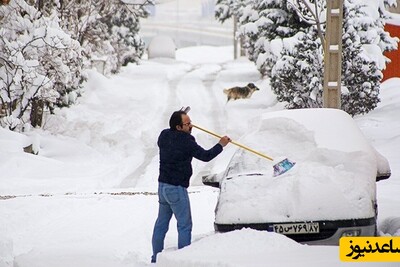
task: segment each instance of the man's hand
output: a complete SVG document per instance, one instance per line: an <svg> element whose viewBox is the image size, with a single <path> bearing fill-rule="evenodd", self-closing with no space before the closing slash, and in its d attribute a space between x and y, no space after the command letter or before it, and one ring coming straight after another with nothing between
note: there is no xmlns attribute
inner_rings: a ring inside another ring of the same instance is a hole
<svg viewBox="0 0 400 267"><path fill-rule="evenodd" d="M228 136L224 136L220 139L219 144L223 147L225 147L231 140Z"/></svg>

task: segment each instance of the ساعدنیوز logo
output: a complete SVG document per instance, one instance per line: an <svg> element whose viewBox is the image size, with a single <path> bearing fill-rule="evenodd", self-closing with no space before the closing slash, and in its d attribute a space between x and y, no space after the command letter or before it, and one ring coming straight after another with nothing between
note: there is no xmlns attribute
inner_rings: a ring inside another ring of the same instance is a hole
<svg viewBox="0 0 400 267"><path fill-rule="evenodd" d="M343 237L340 239L339 248L340 260L350 262L400 262L400 237Z"/></svg>

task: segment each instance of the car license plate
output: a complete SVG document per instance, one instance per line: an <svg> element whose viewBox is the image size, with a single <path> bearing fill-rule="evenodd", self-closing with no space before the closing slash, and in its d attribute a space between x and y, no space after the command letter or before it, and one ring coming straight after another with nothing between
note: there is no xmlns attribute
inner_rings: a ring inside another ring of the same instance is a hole
<svg viewBox="0 0 400 267"><path fill-rule="evenodd" d="M273 231L277 233L286 234L304 234L315 233L319 233L319 224L315 222L309 222L307 223L303 223L283 224L274 224L273 227Z"/></svg>

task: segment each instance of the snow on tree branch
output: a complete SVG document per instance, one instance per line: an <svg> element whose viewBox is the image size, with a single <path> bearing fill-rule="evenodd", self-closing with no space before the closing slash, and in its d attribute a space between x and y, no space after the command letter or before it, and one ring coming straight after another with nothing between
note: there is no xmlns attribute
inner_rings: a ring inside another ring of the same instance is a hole
<svg viewBox="0 0 400 267"><path fill-rule="evenodd" d="M5 113L0 120L0 125L15 130L23 123L30 121L32 124L32 118L36 118L38 114L32 114L32 103L41 103L41 109L52 106L61 100L61 96L79 88L80 69L69 63L80 61L80 47L78 42L74 40L60 28L57 17L53 16L47 17L33 7L22 0L15 0L4 6L0 6L0 17L7 18L0 21L1 26L0 33L0 57L4 63L0 67L0 108ZM30 117L25 113L30 110ZM32 126L41 126L41 120L39 124Z"/></svg>

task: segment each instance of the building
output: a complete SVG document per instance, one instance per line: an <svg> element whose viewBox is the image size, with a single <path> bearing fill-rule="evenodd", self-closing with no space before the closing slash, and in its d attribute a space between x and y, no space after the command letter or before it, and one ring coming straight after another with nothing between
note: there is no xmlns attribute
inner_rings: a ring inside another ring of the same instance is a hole
<svg viewBox="0 0 400 267"><path fill-rule="evenodd" d="M390 52L385 52L385 56L387 56L391 61L390 63L386 64L386 68L383 72L383 81L390 78L396 77L400 77L400 67L399 69L400 61L400 49L389 51ZM392 14L392 19L387 22L385 26L385 30L390 33L391 36L400 38L400 0L397 0L397 7L392 7L388 9ZM400 42L399 45L400 47Z"/></svg>

